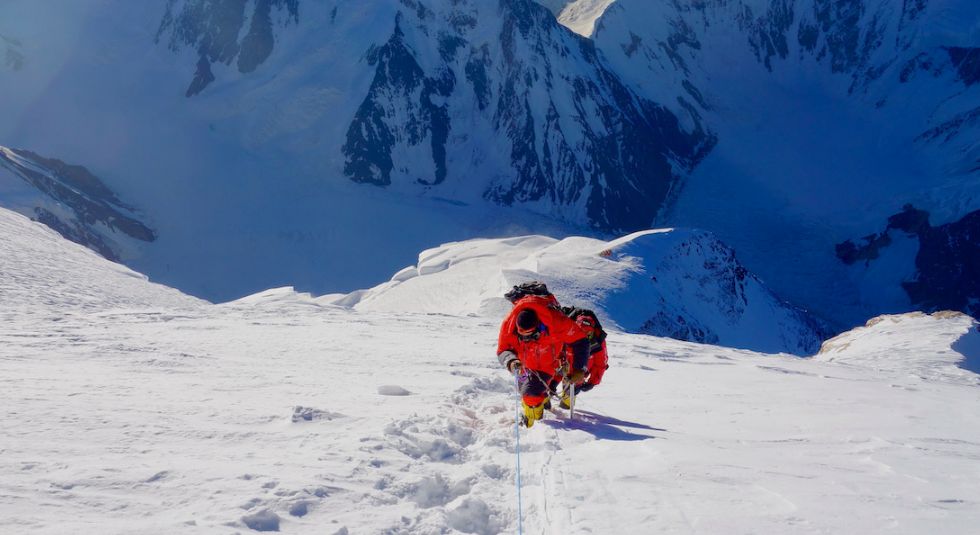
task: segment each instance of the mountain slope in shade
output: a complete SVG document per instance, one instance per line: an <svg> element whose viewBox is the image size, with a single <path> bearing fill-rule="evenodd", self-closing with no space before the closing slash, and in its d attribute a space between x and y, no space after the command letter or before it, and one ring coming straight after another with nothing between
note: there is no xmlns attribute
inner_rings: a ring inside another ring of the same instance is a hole
<svg viewBox="0 0 980 535"><path fill-rule="evenodd" d="M118 260L124 256L132 256L136 242L153 242L156 238L155 232L139 220L134 208L125 204L97 177L81 166L67 164L59 160L46 158L27 150L10 149L0 146L0 205L17 211L52 228L66 238L96 251L109 260Z"/></svg>
<svg viewBox="0 0 980 535"><path fill-rule="evenodd" d="M141 4L118 0L83 5L64 0L42 3L13 0L4 7L20 16L26 29L45 23L72 27L59 32L28 78L10 80L11 98L0 102L0 136L8 143L95 169L112 190L146 211L161 239L141 249L131 265L155 278L218 301L288 283L315 292L346 291L375 283L424 248L455 239L534 233L557 234L645 229L668 206L686 176L715 143L712 134L699 125L682 125L668 108L629 89L590 43L561 26L545 9L530 0L405 2L178 0ZM364 258L363 270L345 270L340 259ZM25 42L43 38L27 32Z"/></svg>
<svg viewBox="0 0 980 535"><path fill-rule="evenodd" d="M545 282L563 304L595 309L604 323L626 331L755 350L809 355L817 350L824 331L810 315L781 301L737 261L733 251L707 233L685 230L663 230L638 233L610 242L577 237L560 240L539 236L494 240L475 240L450 244L421 253L417 265L401 270L387 283L348 295L333 303L375 312L419 312L502 317L512 306L501 296L514 285L534 279Z"/></svg>
<svg viewBox="0 0 980 535"><path fill-rule="evenodd" d="M667 2L618 0L600 17L593 39L613 67L638 93L669 106L684 121L700 122L717 134L719 143L694 173L659 224L705 228L735 248L748 268L767 281L775 291L835 321L843 329L880 313L911 311L913 304L897 274L887 274L889 287L853 271L836 258L835 245L877 231L883 221L909 203L930 213L936 226L955 221L980 208L980 180L978 174L980 123L975 120L980 93L975 74L977 3L963 0L849 2L762 0ZM903 264L915 264L916 249L901 250Z"/></svg>

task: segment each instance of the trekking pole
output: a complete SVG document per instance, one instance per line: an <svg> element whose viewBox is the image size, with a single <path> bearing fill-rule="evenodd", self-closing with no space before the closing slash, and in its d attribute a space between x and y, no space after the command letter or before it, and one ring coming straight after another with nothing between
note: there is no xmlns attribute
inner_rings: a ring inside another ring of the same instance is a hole
<svg viewBox="0 0 980 535"><path fill-rule="evenodd" d="M575 413L576 389L576 385L569 383L569 419L574 421Z"/></svg>
<svg viewBox="0 0 980 535"><path fill-rule="evenodd" d="M520 427L522 407L521 403L520 382L520 371L514 373L515 379L515 383L517 387L517 409L515 413L515 429L516 451L516 485L518 509L518 517L517 521L518 527L518 534L523 535L523 530L522 523L523 519L522 506L520 448Z"/></svg>

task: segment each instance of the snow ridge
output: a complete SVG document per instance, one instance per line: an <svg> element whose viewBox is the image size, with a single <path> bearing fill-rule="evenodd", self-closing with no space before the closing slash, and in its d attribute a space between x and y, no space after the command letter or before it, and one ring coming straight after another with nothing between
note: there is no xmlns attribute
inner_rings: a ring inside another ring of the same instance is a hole
<svg viewBox="0 0 980 535"><path fill-rule="evenodd" d="M418 264L399 271L388 283L350 294L333 303L365 311L428 313L501 317L511 305L501 296L514 285L531 280L543 280L564 304L596 309L603 323L625 331L756 350L807 355L817 351L824 329L809 314L781 301L737 261L733 251L707 233L683 230L661 230L637 233L610 242L578 237L557 240L539 236L494 240L476 240L449 244L421 253Z"/></svg>

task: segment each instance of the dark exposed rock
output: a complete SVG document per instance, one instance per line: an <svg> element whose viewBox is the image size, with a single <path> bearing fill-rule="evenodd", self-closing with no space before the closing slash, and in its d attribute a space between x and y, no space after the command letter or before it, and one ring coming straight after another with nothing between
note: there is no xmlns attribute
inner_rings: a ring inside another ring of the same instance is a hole
<svg viewBox="0 0 980 535"><path fill-rule="evenodd" d="M859 63L861 52L859 48L862 27L860 23L864 8L862 3L845 0L814 0L814 14L816 22L826 38L824 49L817 55L830 55L832 72L847 72Z"/></svg>
<svg viewBox="0 0 980 535"><path fill-rule="evenodd" d="M203 54L199 59L194 77L184 95L190 97L199 93L216 79L211 70L211 63Z"/></svg>
<svg viewBox="0 0 980 535"><path fill-rule="evenodd" d="M967 128L974 127L980 124L980 106L953 116L948 120L928 130L916 138L916 141L934 141L939 140L943 142L947 142L954 138L962 131Z"/></svg>
<svg viewBox="0 0 980 535"><path fill-rule="evenodd" d="M921 245L916 260L917 274L915 280L903 283L903 287L913 302L927 311L956 310L964 312L974 317L980 317L980 211L974 211L958 221L937 227L929 227L928 220L916 230Z"/></svg>
<svg viewBox="0 0 980 535"><path fill-rule="evenodd" d="M429 138L431 154L436 170L435 176L430 178L417 178L418 182L429 185L441 183L446 179L446 142L450 126L446 106L432 103L432 96L448 97L453 91L456 84L454 72L446 69L438 79L427 77L406 43L399 18L392 36L385 45L369 53L369 64L375 67L375 75L367 96L359 108L349 129L343 151L346 157L345 172L353 181L384 186L391 184L391 173L394 166L391 153L397 138L395 131L405 131L409 146L417 146ZM408 117L398 117L396 110L407 112Z"/></svg>
<svg viewBox="0 0 980 535"><path fill-rule="evenodd" d="M510 144L509 158L514 175L494 180L484 192L485 199L507 206L542 201L560 207L578 204L585 207L584 220L603 230L634 230L648 227L678 179L675 170L689 169L713 146L714 138L703 130L685 134L673 113L632 93L604 64L592 42L569 33L541 6L529 0L499 0L500 32L497 42L470 42L467 24L451 22L465 16L454 12L449 27L461 28L459 35L423 31L405 35L413 12L401 12L390 40L369 52L366 59L375 72L372 83L347 132L345 173L352 181L386 186L407 173L397 160L407 152L432 159L434 176L408 178L424 186L438 185L447 178L446 150L452 124L446 99L475 98L473 107L481 112L472 120L487 121L496 133ZM434 48L438 50L442 65L422 67L416 51ZM698 46L692 32L677 38L688 46ZM565 62L589 66L584 72L566 71ZM702 97L692 84L689 89L696 100ZM569 123L576 125L576 133L567 132ZM460 83L468 84L467 91L458 91Z"/></svg>
<svg viewBox="0 0 980 535"><path fill-rule="evenodd" d="M67 208L71 215L57 214L40 204L34 208L32 218L52 228L70 240L90 248L111 260L118 260L118 255L110 245L111 241L99 227L104 226L111 232L119 232L131 238L149 243L156 239L155 232L133 216L133 208L121 202L109 188L84 167L67 164L59 160L46 158L26 150L0 148L0 166L8 169L42 194L46 198Z"/></svg>
<svg viewBox="0 0 980 535"><path fill-rule="evenodd" d="M794 13L792 3L787 0L774 0L770 5L766 16L754 22L749 33L749 42L757 58L764 63L768 70L772 71L771 57L777 56L785 60L789 52L787 34L794 22Z"/></svg>
<svg viewBox="0 0 980 535"><path fill-rule="evenodd" d="M970 86L976 83L980 82L980 48L974 47L969 48L957 47L948 47L944 49L948 52L950 60L957 70L960 79L965 85Z"/></svg>
<svg viewBox="0 0 980 535"><path fill-rule="evenodd" d="M865 261L866 263L879 257L881 249L890 245L893 241L887 232L882 234L872 234L862 238L863 244L859 245L850 240L841 243L836 245L836 256L847 265L851 265L859 261Z"/></svg>

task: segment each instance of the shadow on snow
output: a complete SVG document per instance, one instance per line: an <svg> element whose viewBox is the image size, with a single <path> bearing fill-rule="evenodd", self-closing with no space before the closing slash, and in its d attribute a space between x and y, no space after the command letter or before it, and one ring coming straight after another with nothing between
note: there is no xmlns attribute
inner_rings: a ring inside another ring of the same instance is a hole
<svg viewBox="0 0 980 535"><path fill-rule="evenodd" d="M980 325L975 324L970 330L951 345L952 349L963 356L963 360L959 364L960 367L969 371L980 374Z"/></svg>
<svg viewBox="0 0 980 535"><path fill-rule="evenodd" d="M650 435L634 433L620 428L624 427L654 431L666 431L665 429L653 427L638 423L621 420L611 417L586 411L577 411L575 420L546 420L542 422L552 427L560 427L580 430L592 434L598 439L622 441L634 441L654 439L658 437Z"/></svg>

